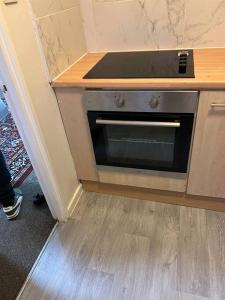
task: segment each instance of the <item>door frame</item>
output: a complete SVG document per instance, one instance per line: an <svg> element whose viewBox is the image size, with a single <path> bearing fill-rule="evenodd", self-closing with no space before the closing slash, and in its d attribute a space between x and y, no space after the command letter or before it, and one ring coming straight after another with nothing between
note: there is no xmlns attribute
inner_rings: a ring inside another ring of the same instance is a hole
<svg viewBox="0 0 225 300"><path fill-rule="evenodd" d="M16 53L8 32L7 25L0 9L0 73L1 79L7 88L7 100L10 112L11 112L32 164L37 177L53 217L61 221L65 221L68 217L68 211L63 205L63 201L60 196L60 194L51 165L49 160L48 151L43 138L42 133L39 127L34 110L31 103L29 93L23 78L23 74L18 63Z"/></svg>

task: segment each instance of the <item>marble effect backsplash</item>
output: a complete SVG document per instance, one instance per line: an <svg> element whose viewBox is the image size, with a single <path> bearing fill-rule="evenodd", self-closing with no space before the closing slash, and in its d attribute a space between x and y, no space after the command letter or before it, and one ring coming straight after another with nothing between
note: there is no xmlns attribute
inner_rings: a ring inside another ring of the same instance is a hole
<svg viewBox="0 0 225 300"><path fill-rule="evenodd" d="M79 0L30 0L38 30L46 61L51 79L53 79L70 66L86 52L86 44L82 20Z"/></svg>
<svg viewBox="0 0 225 300"><path fill-rule="evenodd" d="M34 13L36 17L41 17L55 13L68 9L77 5L78 0L30 0L31 5Z"/></svg>
<svg viewBox="0 0 225 300"><path fill-rule="evenodd" d="M86 37L89 51L103 51L110 50L115 51L124 50L153 49L191 47L225 47L225 0L142 0L80 0Z"/></svg>
<svg viewBox="0 0 225 300"><path fill-rule="evenodd" d="M118 51L175 48L204 47L225 47L225 0L121 0L30 0L33 10L51 79L57 76L77 60L87 51Z"/></svg>

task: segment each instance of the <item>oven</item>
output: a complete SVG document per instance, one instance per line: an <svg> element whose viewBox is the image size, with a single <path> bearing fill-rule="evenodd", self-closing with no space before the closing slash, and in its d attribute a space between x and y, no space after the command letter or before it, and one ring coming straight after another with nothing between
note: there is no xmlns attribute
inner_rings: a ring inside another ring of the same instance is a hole
<svg viewBox="0 0 225 300"><path fill-rule="evenodd" d="M96 162L97 165L161 171L187 173L192 137L193 127L198 100L198 92L192 91L130 91L86 90L84 94L84 101L86 108Z"/></svg>

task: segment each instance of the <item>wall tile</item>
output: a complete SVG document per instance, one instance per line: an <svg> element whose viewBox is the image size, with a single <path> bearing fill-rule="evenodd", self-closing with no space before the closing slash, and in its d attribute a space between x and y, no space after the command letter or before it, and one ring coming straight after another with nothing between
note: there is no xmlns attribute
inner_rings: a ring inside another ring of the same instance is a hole
<svg viewBox="0 0 225 300"><path fill-rule="evenodd" d="M205 46L214 47L224 47L225 45L225 1L217 0L207 0L203 1L189 0L186 7L186 18L184 34L184 45L191 47L207 47Z"/></svg>
<svg viewBox="0 0 225 300"><path fill-rule="evenodd" d="M85 7L83 9L83 16L88 47L90 51L114 50L115 51L144 49L190 47L225 47L225 0L161 0L85 0Z"/></svg>
<svg viewBox="0 0 225 300"><path fill-rule="evenodd" d="M96 27L98 50L118 50L156 48L165 48L178 47L182 44L183 40L185 5L185 0L177 0L173 1L163 0L156 0L152 1L142 0L125 0L121 1L115 0L87 0L88 2L92 1L94 19ZM85 26L88 26L86 19Z"/></svg>
<svg viewBox="0 0 225 300"><path fill-rule="evenodd" d="M88 49L94 52L98 50L97 35L95 21L94 15L93 4L92 0L88 0L84 1L80 1L81 10L83 23L84 31L86 39L87 46L87 50Z"/></svg>
<svg viewBox="0 0 225 300"><path fill-rule="evenodd" d="M61 5L63 9L67 9L77 5L78 3L79 5L79 0L59 0L61 1Z"/></svg>
<svg viewBox="0 0 225 300"><path fill-rule="evenodd" d="M45 55L51 78L53 78L63 71L72 64L81 56L85 53L86 49L86 45L84 36L83 32L81 16L79 4L72 8L72 9L37 20L39 32Z"/></svg>
<svg viewBox="0 0 225 300"><path fill-rule="evenodd" d="M36 17L41 17L54 13L61 11L65 9L71 8L76 5L78 4L79 0L30 0L34 13Z"/></svg>

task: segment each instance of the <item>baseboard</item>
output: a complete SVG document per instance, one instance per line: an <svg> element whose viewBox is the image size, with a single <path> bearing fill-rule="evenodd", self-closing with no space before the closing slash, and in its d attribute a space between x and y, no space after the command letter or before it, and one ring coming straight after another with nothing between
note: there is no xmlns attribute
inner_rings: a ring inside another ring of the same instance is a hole
<svg viewBox="0 0 225 300"><path fill-rule="evenodd" d="M74 210L76 207L83 192L82 184L79 184L79 185L76 190L67 208L68 213L68 217L69 217L73 214Z"/></svg>

